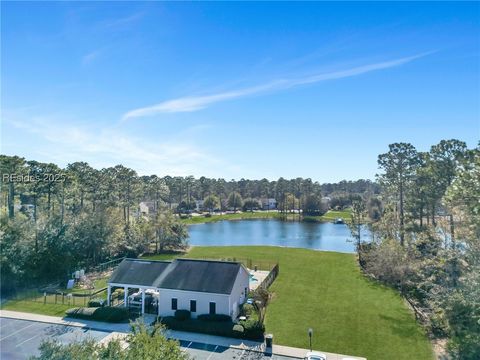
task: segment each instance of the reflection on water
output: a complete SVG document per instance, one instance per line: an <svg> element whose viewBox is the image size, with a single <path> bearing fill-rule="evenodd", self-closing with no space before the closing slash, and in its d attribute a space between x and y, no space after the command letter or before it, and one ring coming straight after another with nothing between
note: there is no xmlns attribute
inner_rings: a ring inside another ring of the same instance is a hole
<svg viewBox="0 0 480 360"><path fill-rule="evenodd" d="M200 246L256 245L269 245L294 247L343 252L355 252L355 245L348 228L345 224L289 222L271 219L267 220L222 221L203 224L189 225L190 244ZM362 232L362 241L370 240L370 232L365 228Z"/></svg>

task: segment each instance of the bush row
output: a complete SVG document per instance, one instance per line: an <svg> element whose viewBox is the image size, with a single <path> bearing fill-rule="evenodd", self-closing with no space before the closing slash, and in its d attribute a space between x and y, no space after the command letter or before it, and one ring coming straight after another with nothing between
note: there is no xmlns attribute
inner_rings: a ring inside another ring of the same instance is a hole
<svg viewBox="0 0 480 360"><path fill-rule="evenodd" d="M254 340L263 340L264 328L263 324L255 320L248 320L237 323L232 322L229 316L227 321L224 317L219 317L220 321L214 321L211 317L207 317L199 315L196 319L191 319L190 316L186 317L183 313L177 313L173 316L165 317L161 318L161 322L167 327L174 330L186 331L202 333L221 336Z"/></svg>
<svg viewBox="0 0 480 360"><path fill-rule="evenodd" d="M121 307L112 307L106 306L104 307L87 307L73 308L66 311L66 315L69 317L91 320L103 321L110 322L122 322L128 320L129 316L128 309Z"/></svg>

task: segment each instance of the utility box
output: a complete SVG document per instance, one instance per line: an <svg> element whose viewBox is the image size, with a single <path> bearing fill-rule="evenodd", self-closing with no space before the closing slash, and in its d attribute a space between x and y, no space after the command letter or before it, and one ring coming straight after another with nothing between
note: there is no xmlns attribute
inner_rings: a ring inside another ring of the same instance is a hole
<svg viewBox="0 0 480 360"><path fill-rule="evenodd" d="M271 348L273 344L273 334L266 334L265 337L266 346L267 348Z"/></svg>

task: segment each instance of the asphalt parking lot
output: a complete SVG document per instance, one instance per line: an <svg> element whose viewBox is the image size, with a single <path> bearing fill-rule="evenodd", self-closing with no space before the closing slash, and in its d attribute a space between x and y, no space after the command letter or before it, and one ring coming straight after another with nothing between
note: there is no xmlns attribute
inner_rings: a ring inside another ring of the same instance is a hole
<svg viewBox="0 0 480 360"><path fill-rule="evenodd" d="M39 355L38 348L44 338L56 339L61 343L66 344L76 340L81 340L88 337L93 338L98 341L106 337L109 333L104 331L90 330L77 327L51 324L39 322L4 318L0 318L0 360L21 359L26 359L33 355Z"/></svg>
<svg viewBox="0 0 480 360"><path fill-rule="evenodd" d="M109 335L109 332L69 326L45 323L33 321L4 318L0 318L0 359L5 360L28 359L30 356L39 354L38 348L44 338L48 338L55 339L61 343L66 344L77 340L81 340L87 338L92 338L99 341ZM267 355L257 352L234 349L221 346L192 342L180 341L181 347L187 351L193 359L198 360L281 360L290 360L295 359L290 357L275 355Z"/></svg>

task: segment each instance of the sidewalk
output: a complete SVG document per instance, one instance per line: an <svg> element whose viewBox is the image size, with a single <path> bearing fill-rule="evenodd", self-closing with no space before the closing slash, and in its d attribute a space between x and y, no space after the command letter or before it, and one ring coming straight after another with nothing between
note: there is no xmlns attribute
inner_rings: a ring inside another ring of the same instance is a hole
<svg viewBox="0 0 480 360"><path fill-rule="evenodd" d="M218 336L173 330L167 330L166 335L171 338L179 340L208 344L240 349L269 353L303 359L305 355L309 350L307 349L296 348L279 345L273 345L272 349L265 349L265 343L246 340L222 337ZM108 338L123 337L130 332L130 324L122 323L118 324L78 319L73 319L27 313L4 310L0 310L0 317L42 322L54 324L87 328L95 330L111 332ZM352 356L343 355L319 351L327 355L328 360L366 360L365 358ZM151 323L149 318L146 323Z"/></svg>

